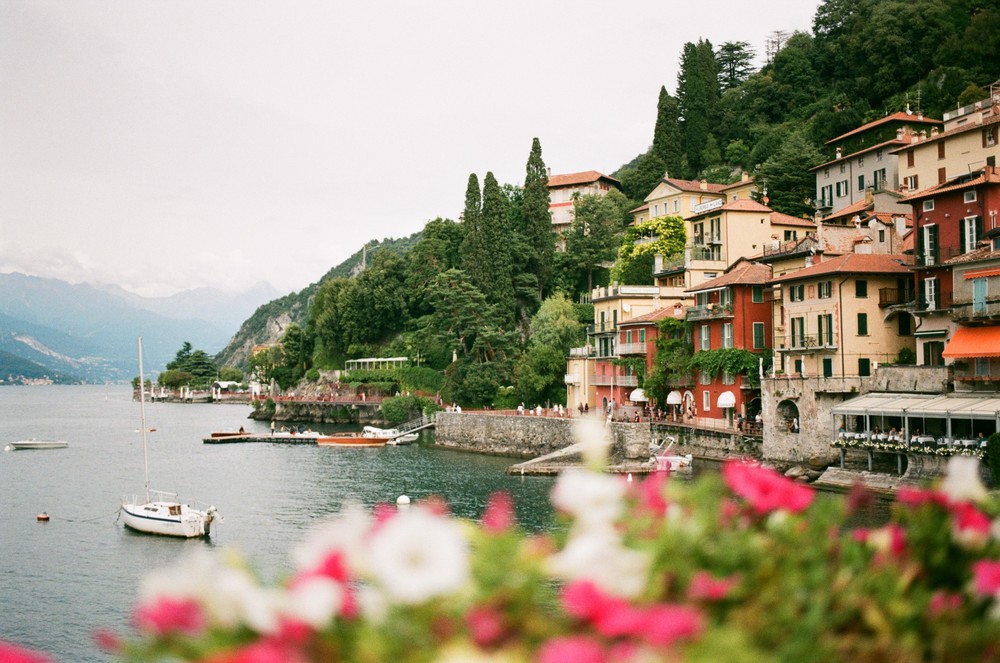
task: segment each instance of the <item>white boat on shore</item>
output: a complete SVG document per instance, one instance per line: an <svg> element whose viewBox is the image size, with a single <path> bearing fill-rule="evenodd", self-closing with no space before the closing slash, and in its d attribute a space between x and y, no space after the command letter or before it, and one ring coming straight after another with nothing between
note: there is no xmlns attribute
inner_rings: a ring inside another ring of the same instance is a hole
<svg viewBox="0 0 1000 663"><path fill-rule="evenodd" d="M689 454L685 455L667 453L677 440L672 436L668 436L658 443L652 441L649 446L651 454L649 461L650 465L654 466L656 471L669 471L674 472L688 470L692 468L693 460L693 456ZM664 449L663 444L669 442Z"/></svg>
<svg viewBox="0 0 1000 663"><path fill-rule="evenodd" d="M419 434L415 432L405 433L401 433L397 428L383 429L372 426L364 426L362 433L363 437L376 438L388 438L388 444L393 445L400 445L412 443L419 438Z"/></svg>
<svg viewBox="0 0 1000 663"><path fill-rule="evenodd" d="M10 448L14 450L47 449L55 449L68 447L68 442L59 440L42 440L30 439L9 443Z"/></svg>
<svg viewBox="0 0 1000 663"><path fill-rule="evenodd" d="M135 495L123 498L120 509L125 526L140 532L169 536L189 538L210 536L210 527L217 513L214 505L203 509L179 502L176 494L149 489L149 473L147 436L148 430L145 417L145 386L142 363L142 343L140 338L138 342L140 407L141 431L143 443L145 474L145 496Z"/></svg>

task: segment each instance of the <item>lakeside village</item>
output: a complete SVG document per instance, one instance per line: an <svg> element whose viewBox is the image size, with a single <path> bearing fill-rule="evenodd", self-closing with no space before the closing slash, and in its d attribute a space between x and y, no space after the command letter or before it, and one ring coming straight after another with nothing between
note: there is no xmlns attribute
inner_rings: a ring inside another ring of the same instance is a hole
<svg viewBox="0 0 1000 663"><path fill-rule="evenodd" d="M689 242L680 260L655 259L653 286L614 284L591 291L594 316L586 346L572 349L566 367L567 402L539 413L534 403L524 412L442 412L437 418L437 443L529 457L555 453L573 441L552 422L578 415L581 409L607 414L615 433L617 459L626 467L648 461L648 445L675 436L677 451L711 459L752 455L805 479L842 487L860 480L884 491L939 475L951 454L984 456L987 439L1000 429L1000 175L996 165L1000 127L1000 85L993 85L989 98L945 114L942 120L899 111L827 141L834 158L811 168L816 180L817 217L812 221L776 212L750 196L760 188L750 176L728 185L664 177L632 213L635 224L670 214L684 219ZM746 350L760 358L758 370L697 372L677 381L664 403L650 403L640 387L636 361L652 369L663 319L689 322L694 354L722 349ZM337 403L377 420L379 395L333 393L322 377L315 394L270 398L274 411L259 413L265 418L324 420L324 406ZM566 234L577 195L603 195L621 183L596 171L549 176L550 210L555 231ZM354 360L354 368L386 367L398 359Z"/></svg>

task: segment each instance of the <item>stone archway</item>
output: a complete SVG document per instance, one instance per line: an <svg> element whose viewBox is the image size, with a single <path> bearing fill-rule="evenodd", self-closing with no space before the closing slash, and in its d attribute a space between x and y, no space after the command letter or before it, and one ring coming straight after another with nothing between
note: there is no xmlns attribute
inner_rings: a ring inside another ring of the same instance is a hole
<svg viewBox="0 0 1000 663"><path fill-rule="evenodd" d="M797 404L792 400L787 399L779 402L777 408L777 418L775 422L775 427L778 431L785 432L798 433L801 426L799 411Z"/></svg>

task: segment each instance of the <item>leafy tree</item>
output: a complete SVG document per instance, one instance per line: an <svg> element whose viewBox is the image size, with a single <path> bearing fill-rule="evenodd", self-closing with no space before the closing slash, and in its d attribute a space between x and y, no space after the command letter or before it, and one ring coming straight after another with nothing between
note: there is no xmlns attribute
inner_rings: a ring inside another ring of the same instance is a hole
<svg viewBox="0 0 1000 663"><path fill-rule="evenodd" d="M568 355L570 348L581 345L585 338L584 327L578 319L575 305L561 293L557 293L544 301L531 322L531 345L543 345L554 348L564 357Z"/></svg>
<svg viewBox="0 0 1000 663"><path fill-rule="evenodd" d="M623 191L630 200L642 201L658 185L667 170L667 163L651 149L650 151L638 158L634 165L621 169L616 175L621 182ZM686 172L686 158L682 156L682 160L685 165L682 170Z"/></svg>
<svg viewBox="0 0 1000 663"><path fill-rule="evenodd" d="M196 378L193 374L187 371L175 369L169 369L159 374L157 381L160 385L169 389L177 389L184 386L191 386Z"/></svg>
<svg viewBox="0 0 1000 663"><path fill-rule="evenodd" d="M213 359L202 350L192 350L192 345L188 342L184 342L181 349L177 352L174 359L166 365L167 371L174 370L190 373L193 377L191 381L192 386L201 386L206 385L214 381L218 373L218 368Z"/></svg>
<svg viewBox="0 0 1000 663"><path fill-rule="evenodd" d="M518 360L515 371L517 393L524 402L531 404L548 404L554 402L564 402L566 398L566 390L564 380L567 355L555 347L541 344L533 344Z"/></svg>
<svg viewBox="0 0 1000 663"><path fill-rule="evenodd" d="M424 227L420 241L407 255L408 263L405 290L409 295L410 303L410 315L419 316L429 312L425 297L425 290L430 281L439 274L453 268L460 268L462 243L464 238L464 230L462 225L440 217L427 223Z"/></svg>
<svg viewBox="0 0 1000 663"><path fill-rule="evenodd" d="M637 285L651 283L654 255L659 254L665 256L672 256L683 252L686 242L686 233L684 220L678 216L670 215L653 219L627 228L614 265L611 274L612 281ZM641 274L642 279L634 281L625 281L626 276L638 279ZM635 272L636 265L641 266L639 274Z"/></svg>
<svg viewBox="0 0 1000 663"><path fill-rule="evenodd" d="M642 385L645 392L659 403L665 403L670 391L689 383L689 365L693 352L690 336L690 326L685 321L671 318L665 318L657 323L658 335L655 343L656 351L651 369L647 373Z"/></svg>
<svg viewBox="0 0 1000 663"><path fill-rule="evenodd" d="M822 161L820 153L803 135L801 131L789 134L777 152L761 165L756 174L757 185L766 188L769 201L767 205L773 209L796 217L810 217L816 212L810 201L815 195L815 177L808 169Z"/></svg>
<svg viewBox="0 0 1000 663"><path fill-rule="evenodd" d="M219 380L233 382L242 382L244 378L243 372L236 368L230 367L224 367L219 370Z"/></svg>
<svg viewBox="0 0 1000 663"><path fill-rule="evenodd" d="M594 286L594 271L613 261L621 240L621 232L630 219L629 211L630 203L619 191L611 190L604 196L588 195L576 197L574 219L566 238L566 252L574 268L586 274L586 291L589 292Z"/></svg>

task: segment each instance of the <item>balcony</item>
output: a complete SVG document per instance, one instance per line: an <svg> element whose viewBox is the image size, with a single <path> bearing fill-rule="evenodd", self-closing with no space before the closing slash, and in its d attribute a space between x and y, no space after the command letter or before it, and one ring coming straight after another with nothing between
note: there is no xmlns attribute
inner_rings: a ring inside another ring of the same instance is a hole
<svg viewBox="0 0 1000 663"><path fill-rule="evenodd" d="M569 355L572 358L586 358L596 356L595 347L588 345L583 347L571 348Z"/></svg>
<svg viewBox="0 0 1000 663"><path fill-rule="evenodd" d="M627 376L619 375L595 374L591 376L591 384L599 386L611 386L634 387L638 387L638 378L634 375Z"/></svg>
<svg viewBox="0 0 1000 663"><path fill-rule="evenodd" d="M704 305L689 307L686 314L687 321L694 321L710 319L720 319L733 317L733 310L731 304L720 304L716 303Z"/></svg>
<svg viewBox="0 0 1000 663"><path fill-rule="evenodd" d="M913 303L915 298L912 289L908 288L887 288L879 288L879 307L882 308L893 306L905 305Z"/></svg>
<svg viewBox="0 0 1000 663"><path fill-rule="evenodd" d="M577 385L581 382L579 377L575 374L564 374L564 383L570 385Z"/></svg>
<svg viewBox="0 0 1000 663"><path fill-rule="evenodd" d="M952 320L963 323L993 323L1000 319L1000 299L991 298L984 300L977 301L967 300L955 300L951 308Z"/></svg>
<svg viewBox="0 0 1000 663"><path fill-rule="evenodd" d="M721 249L697 244L695 244L687 247L687 251L690 257L690 261L723 262L725 258L722 253Z"/></svg>
<svg viewBox="0 0 1000 663"><path fill-rule="evenodd" d="M647 354L647 343L643 342L641 343L622 343L617 345L617 351L619 356L628 355L643 355Z"/></svg>
<svg viewBox="0 0 1000 663"><path fill-rule="evenodd" d="M945 261L963 254L964 252L962 248L954 246L945 246L939 247L936 252L929 251L925 248L922 252L916 254L914 269L921 269L940 268Z"/></svg>
<svg viewBox="0 0 1000 663"><path fill-rule="evenodd" d="M604 321L606 322L593 324L587 326L586 331L588 335L603 334L615 333L616 329L616 325L609 321Z"/></svg>
<svg viewBox="0 0 1000 663"><path fill-rule="evenodd" d="M807 335L800 334L796 335L775 336L776 351L781 352L836 352L838 348L837 343L831 338L825 338L821 339L818 335Z"/></svg>
<svg viewBox="0 0 1000 663"><path fill-rule="evenodd" d="M955 362L953 366L955 381L967 383L977 383L981 386L987 386L982 383L1000 383L1000 361L986 358L980 360L973 359Z"/></svg>
<svg viewBox="0 0 1000 663"><path fill-rule="evenodd" d="M915 315L947 312L951 309L953 298L951 293L938 293L936 297L928 298L924 293L915 298L916 310L912 311Z"/></svg>

